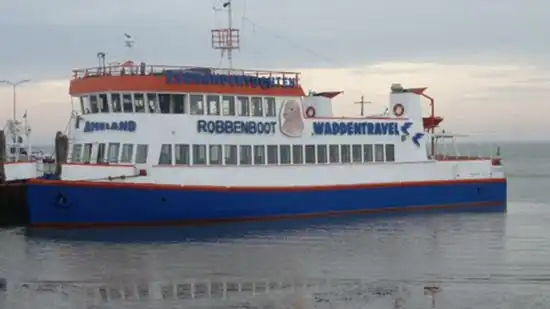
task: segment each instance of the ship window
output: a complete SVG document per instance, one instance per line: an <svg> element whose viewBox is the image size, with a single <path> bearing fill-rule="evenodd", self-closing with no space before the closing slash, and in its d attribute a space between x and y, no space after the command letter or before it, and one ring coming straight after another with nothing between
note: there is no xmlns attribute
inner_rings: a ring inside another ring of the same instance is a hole
<svg viewBox="0 0 550 309"><path fill-rule="evenodd" d="M74 144L73 147L72 158L72 162L80 162L82 151L82 144Z"/></svg>
<svg viewBox="0 0 550 309"><path fill-rule="evenodd" d="M387 162L391 162L395 161L395 145L391 144L386 144L385 147L385 158Z"/></svg>
<svg viewBox="0 0 550 309"><path fill-rule="evenodd" d="M317 145L317 163L324 164L328 163L327 149L327 145Z"/></svg>
<svg viewBox="0 0 550 309"><path fill-rule="evenodd" d="M222 146L220 145L210 145L209 154L209 163L212 165L221 165L222 163Z"/></svg>
<svg viewBox="0 0 550 309"><path fill-rule="evenodd" d="M252 116L257 117L263 117L263 111L262 98L260 97L253 97L251 98L252 106Z"/></svg>
<svg viewBox="0 0 550 309"><path fill-rule="evenodd" d="M372 162L374 161L373 150L373 145L369 144L364 144L363 147L363 156L364 162Z"/></svg>
<svg viewBox="0 0 550 309"><path fill-rule="evenodd" d="M123 99L123 111L126 113L132 113L133 111L132 95L130 94L124 94L122 95Z"/></svg>
<svg viewBox="0 0 550 309"><path fill-rule="evenodd" d="M305 148L305 163L310 164L315 164L316 162L315 149L315 145L306 145Z"/></svg>
<svg viewBox="0 0 550 309"><path fill-rule="evenodd" d="M255 145L254 148L254 163L252 164L258 165L262 165L266 164L266 159L265 146L263 145Z"/></svg>
<svg viewBox="0 0 550 309"><path fill-rule="evenodd" d="M374 159L375 157L375 162L383 162L384 160L384 145L380 144L376 144L374 148L374 152L375 154Z"/></svg>
<svg viewBox="0 0 550 309"><path fill-rule="evenodd" d="M208 108L208 112L207 110L208 115L220 115L220 96L214 95L209 95L207 96Z"/></svg>
<svg viewBox="0 0 550 309"><path fill-rule="evenodd" d="M120 162L123 163L131 163L133 158L133 151L134 145L132 144L123 144L122 149L121 158Z"/></svg>
<svg viewBox="0 0 550 309"><path fill-rule="evenodd" d="M267 148L267 163L270 164L278 164L278 146L276 145L268 145Z"/></svg>
<svg viewBox="0 0 550 309"><path fill-rule="evenodd" d="M271 97L267 97L263 100L265 100L266 108L266 116L269 117L276 117L276 103L275 98Z"/></svg>
<svg viewBox="0 0 550 309"><path fill-rule="evenodd" d="M362 163L363 156L362 151L362 145L352 145L352 159L354 163Z"/></svg>
<svg viewBox="0 0 550 309"><path fill-rule="evenodd" d="M290 145L280 145L280 163L283 164L290 164L291 162L291 149Z"/></svg>
<svg viewBox="0 0 550 309"><path fill-rule="evenodd" d="M147 162L148 154L148 145L146 144L138 144L136 148L136 164L144 164Z"/></svg>
<svg viewBox="0 0 550 309"><path fill-rule="evenodd" d="M105 163L105 154L106 156L105 150L106 146L105 143L102 143L98 145L97 155L96 162L97 163Z"/></svg>
<svg viewBox="0 0 550 309"><path fill-rule="evenodd" d="M250 116L250 105L249 98L247 97L242 97L242 96L237 98L239 103L239 116Z"/></svg>
<svg viewBox="0 0 550 309"><path fill-rule="evenodd" d="M158 164L161 165L172 165L172 145L170 144L162 144L161 147Z"/></svg>
<svg viewBox="0 0 550 309"><path fill-rule="evenodd" d="M112 93L111 96L111 110L116 113L122 111L121 101L120 98L120 94L118 93Z"/></svg>
<svg viewBox="0 0 550 309"><path fill-rule="evenodd" d="M292 150L292 158L293 164L303 164L303 146L301 145L293 145Z"/></svg>
<svg viewBox="0 0 550 309"><path fill-rule="evenodd" d="M340 162L339 153L339 145L330 145L329 148L329 159L330 163L338 163Z"/></svg>
<svg viewBox="0 0 550 309"><path fill-rule="evenodd" d="M145 111L145 105L144 98L144 94L140 93L135 93L134 96L134 103L135 109L134 109L136 113L144 113Z"/></svg>
<svg viewBox="0 0 550 309"><path fill-rule="evenodd" d="M80 102L82 114L86 114L90 113L90 107L89 96L82 96L84 97L80 97Z"/></svg>
<svg viewBox="0 0 550 309"><path fill-rule="evenodd" d="M203 95L190 95L190 114L195 115L202 115L204 114L204 110L203 101L204 100Z"/></svg>
<svg viewBox="0 0 550 309"><path fill-rule="evenodd" d="M171 103L173 106L171 110L172 110L174 114L184 114L186 113L185 96L186 95L178 94L174 94L176 95L172 95L172 103Z"/></svg>
<svg viewBox="0 0 550 309"><path fill-rule="evenodd" d="M84 148L82 162L85 163L89 163L91 162L92 148L93 145L90 143L86 144L84 144Z"/></svg>
<svg viewBox="0 0 550 309"><path fill-rule="evenodd" d="M120 150L120 143L109 143L108 152L107 162L110 163L118 163L118 159Z"/></svg>
<svg viewBox="0 0 550 309"><path fill-rule="evenodd" d="M350 163L351 161L351 155L350 153L351 149L350 145L342 145L340 146L341 154L341 159L342 163Z"/></svg>
<svg viewBox="0 0 550 309"><path fill-rule="evenodd" d="M148 112L151 113L157 113L158 109L159 111L158 102L158 98L156 93L148 93L147 96L147 102Z"/></svg>
<svg viewBox="0 0 550 309"><path fill-rule="evenodd" d="M109 113L108 95L106 94L99 94L98 97L98 102L99 108L102 113Z"/></svg>
<svg viewBox="0 0 550 309"><path fill-rule="evenodd" d="M190 163L190 146L185 144L176 144L175 147L175 164L178 165L189 165Z"/></svg>
<svg viewBox="0 0 550 309"><path fill-rule="evenodd" d="M238 153L237 152L237 146L235 145L225 145L224 150L225 154L225 164L228 165L236 165L238 161L237 160Z"/></svg>
<svg viewBox="0 0 550 309"><path fill-rule="evenodd" d="M167 94L159 94L159 102L160 112L166 114L170 113L170 99L171 95Z"/></svg>
<svg viewBox="0 0 550 309"><path fill-rule="evenodd" d="M193 145L192 150L193 148L193 164L196 165L202 165L206 164L206 145Z"/></svg>
<svg viewBox="0 0 550 309"><path fill-rule="evenodd" d="M90 105L91 113L98 113L99 110L98 105L98 99L96 95L91 95L90 98Z"/></svg>
<svg viewBox="0 0 550 309"><path fill-rule="evenodd" d="M239 155L239 161L241 165L250 165L252 162L252 147L249 145L240 145L239 148L240 148Z"/></svg>
<svg viewBox="0 0 550 309"><path fill-rule="evenodd" d="M235 116L235 97L233 96L224 96L222 97L223 115L226 116Z"/></svg>

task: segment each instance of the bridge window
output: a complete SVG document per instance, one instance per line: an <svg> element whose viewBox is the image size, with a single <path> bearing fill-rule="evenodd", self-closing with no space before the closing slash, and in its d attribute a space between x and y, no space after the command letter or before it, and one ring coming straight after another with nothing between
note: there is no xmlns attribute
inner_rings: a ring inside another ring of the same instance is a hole
<svg viewBox="0 0 550 309"><path fill-rule="evenodd" d="M121 158L120 162L123 163L131 163L133 158L133 151L134 145L132 144L123 144L122 149Z"/></svg>
<svg viewBox="0 0 550 309"><path fill-rule="evenodd" d="M251 98L252 112L252 116L257 117L263 117L263 111L262 98L260 97L253 97Z"/></svg>
<svg viewBox="0 0 550 309"><path fill-rule="evenodd" d="M147 96L147 102L148 112L151 113L156 113L158 110L158 102L157 93L148 93Z"/></svg>
<svg viewBox="0 0 550 309"><path fill-rule="evenodd" d="M233 96L224 96L222 97L223 115L226 116L235 116L235 97Z"/></svg>
<svg viewBox="0 0 550 309"><path fill-rule="evenodd" d="M391 144L386 144L385 147L385 158L386 162L394 162L395 160L395 145Z"/></svg>
<svg viewBox="0 0 550 309"><path fill-rule="evenodd" d="M184 114L186 113L185 96L186 95L179 94L175 94L173 95L172 96L172 109L174 114Z"/></svg>
<svg viewBox="0 0 550 309"><path fill-rule="evenodd" d="M91 143L86 143L88 144L84 144L83 158L82 161L84 163L90 163L91 161L92 152L93 146Z"/></svg>
<svg viewBox="0 0 550 309"><path fill-rule="evenodd" d="M96 95L91 95L90 98L90 105L91 113L98 113L99 110L98 105L98 99Z"/></svg>
<svg viewBox="0 0 550 309"><path fill-rule="evenodd" d="M122 97L123 107L123 111L126 113L132 113L133 111L132 94L123 94Z"/></svg>
<svg viewBox="0 0 550 309"><path fill-rule="evenodd" d="M204 113L204 99L203 95L190 95L190 114L195 115L203 115Z"/></svg>
<svg viewBox="0 0 550 309"><path fill-rule="evenodd" d="M263 145L254 145L254 160L253 164L258 165L262 165L266 164L266 159L265 146Z"/></svg>
<svg viewBox="0 0 550 309"><path fill-rule="evenodd" d="M384 160L384 145L380 144L376 144L374 148L375 160L375 162L383 162Z"/></svg>
<svg viewBox="0 0 550 309"><path fill-rule="evenodd" d="M120 143L109 143L108 152L108 158L107 156L108 163L118 163L118 159L120 151Z"/></svg>
<svg viewBox="0 0 550 309"><path fill-rule="evenodd" d="M278 146L276 145L268 145L267 148L267 163L270 164L278 164L279 159L278 156Z"/></svg>
<svg viewBox="0 0 550 309"><path fill-rule="evenodd" d="M109 113L109 108L108 95L106 94L100 94L98 95L99 101L99 107L101 112L104 113Z"/></svg>
<svg viewBox="0 0 550 309"><path fill-rule="evenodd" d="M176 144L175 147L175 164L178 165L190 165L190 146L185 144Z"/></svg>
<svg viewBox="0 0 550 309"><path fill-rule="evenodd" d="M84 97L80 97L80 102L82 114L88 114L91 112L90 109L90 105L89 96L82 96Z"/></svg>
<svg viewBox="0 0 550 309"><path fill-rule="evenodd" d="M363 147L363 156L364 162L372 162L374 161L373 150L373 145L369 144L364 144Z"/></svg>
<svg viewBox="0 0 550 309"><path fill-rule="evenodd" d="M363 156L362 149L362 145L352 145L352 159L354 163L362 163Z"/></svg>
<svg viewBox="0 0 550 309"><path fill-rule="evenodd" d="M206 158L206 145L202 144L200 145L194 145L192 146L193 158L193 164L196 165L203 165L207 163Z"/></svg>
<svg viewBox="0 0 550 309"><path fill-rule="evenodd" d="M340 163L339 150L339 145L330 145L329 148L329 159L330 163Z"/></svg>
<svg viewBox="0 0 550 309"><path fill-rule="evenodd" d="M306 145L305 148L305 163L310 164L315 164L316 162L316 158L315 145Z"/></svg>
<svg viewBox="0 0 550 309"><path fill-rule="evenodd" d="M162 144L161 147L158 164L161 165L172 165L172 145L170 144Z"/></svg>
<svg viewBox="0 0 550 309"><path fill-rule="evenodd" d="M208 107L208 115L220 115L220 96L216 95L209 95L205 97L207 97Z"/></svg>
<svg viewBox="0 0 550 309"><path fill-rule="evenodd" d="M221 165L222 163L222 146L220 145L210 145L209 154L209 163L212 165Z"/></svg>
<svg viewBox="0 0 550 309"><path fill-rule="evenodd" d="M118 93L112 93L111 96L111 110L116 113L117 113L122 111L122 107L121 103L120 94Z"/></svg>
<svg viewBox="0 0 550 309"><path fill-rule="evenodd" d="M283 164L290 164L291 162L291 146L289 145L280 145L280 163Z"/></svg>
<svg viewBox="0 0 550 309"><path fill-rule="evenodd" d="M351 149L350 145L340 145L341 155L341 162L344 163L351 163L351 155L350 153Z"/></svg>
<svg viewBox="0 0 550 309"><path fill-rule="evenodd" d="M292 148L292 158L293 164L303 164L303 146L301 145L293 145Z"/></svg>
<svg viewBox="0 0 550 309"><path fill-rule="evenodd" d="M248 165L252 164L252 147L249 145L240 145L239 148L240 148L239 157L239 161L241 165Z"/></svg>
<svg viewBox="0 0 550 309"><path fill-rule="evenodd" d="M136 164L143 164L147 163L148 153L148 145L146 144L138 144L136 148Z"/></svg>
<svg viewBox="0 0 550 309"><path fill-rule="evenodd" d="M328 150L327 145L317 145L317 163L324 164L328 163L327 148Z"/></svg>
<svg viewBox="0 0 550 309"><path fill-rule="evenodd" d="M235 145L225 145L224 149L225 163L227 165L236 165L238 161L237 159L238 155L237 150L237 146Z"/></svg>
<svg viewBox="0 0 550 309"><path fill-rule="evenodd" d="M159 94L159 102L160 112L164 114L166 114L170 113L170 104L171 106L170 99L171 95L167 94Z"/></svg>
<svg viewBox="0 0 550 309"><path fill-rule="evenodd" d="M104 143L100 143L98 146L97 154L96 163L105 163L106 151L106 144Z"/></svg>
<svg viewBox="0 0 550 309"><path fill-rule="evenodd" d="M239 116L250 116L250 102L248 97L239 96L241 97L237 97L237 99L239 103Z"/></svg>
<svg viewBox="0 0 550 309"><path fill-rule="evenodd" d="M269 117L276 117L277 113L276 108L276 103L275 98L271 97L267 97L263 100L265 100L266 110L266 116Z"/></svg>
<svg viewBox="0 0 550 309"><path fill-rule="evenodd" d="M81 157L82 153L82 144L74 144L73 147L72 158L72 162L80 162Z"/></svg>
<svg viewBox="0 0 550 309"><path fill-rule="evenodd" d="M135 93L134 96L134 111L137 113L144 113L145 111L145 103L144 94L140 93Z"/></svg>

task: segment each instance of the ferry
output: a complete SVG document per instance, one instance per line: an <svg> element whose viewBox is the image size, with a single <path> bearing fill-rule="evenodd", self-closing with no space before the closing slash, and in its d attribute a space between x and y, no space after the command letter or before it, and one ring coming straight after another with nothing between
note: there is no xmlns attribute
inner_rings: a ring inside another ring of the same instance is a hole
<svg viewBox="0 0 550 309"><path fill-rule="evenodd" d="M444 119L435 115L435 103L424 87L407 88L399 84L390 85L388 111L381 115L354 117L338 117L333 114L332 101L341 91L304 92L299 73L228 68L153 65L130 61L109 66L100 61L100 66L74 70L69 93L80 104L69 125L67 157L55 179L34 179L29 182L27 193L31 225L41 227L78 227L195 224L236 221L265 220L404 211L451 210L506 211L507 184L500 157L443 156L437 152L435 129ZM236 30L229 28L213 32L213 37L231 38ZM431 115L423 117L422 100L430 99Z"/></svg>

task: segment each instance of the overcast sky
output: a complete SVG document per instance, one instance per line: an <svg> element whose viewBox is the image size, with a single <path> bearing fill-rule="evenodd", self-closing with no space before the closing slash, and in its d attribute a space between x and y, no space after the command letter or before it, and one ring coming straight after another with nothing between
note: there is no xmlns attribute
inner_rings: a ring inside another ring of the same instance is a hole
<svg viewBox="0 0 550 309"><path fill-rule="evenodd" d="M233 0L234 24L241 29L241 50L235 54L234 65L238 67L299 70L306 90L345 90L345 95L336 99L335 110L338 114L357 115L359 106L351 104L362 96L374 103L367 110L376 114L384 110L390 83L400 82L407 86L428 86L430 94L436 97L446 127L451 130L493 136L502 139L550 139L545 133L550 126L546 113L550 112L550 41L547 33L550 28L550 2L541 0L460 0L395 0L391 1L323 0ZM214 0L92 0L0 0L0 80L33 79L32 83L18 89L20 115L27 108L37 143L52 141L55 130L66 128L71 106L67 91L71 69L97 65L96 52L106 51L108 60L122 61L129 59L157 64L220 66L220 54L210 48L210 29L225 26L226 13L213 11L213 6L221 7L222 1ZM11 89L2 87L0 91L0 120L2 124L11 116ZM124 49L124 32L134 35L136 46L131 52Z"/></svg>

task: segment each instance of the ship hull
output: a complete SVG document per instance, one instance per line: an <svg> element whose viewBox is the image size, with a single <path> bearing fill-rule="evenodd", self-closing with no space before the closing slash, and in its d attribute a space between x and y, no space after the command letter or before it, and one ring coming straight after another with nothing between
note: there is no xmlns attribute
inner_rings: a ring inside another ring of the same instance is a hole
<svg viewBox="0 0 550 309"><path fill-rule="evenodd" d="M31 226L60 228L67 227L121 226L193 224L238 221L266 220L366 213L397 212L415 212L441 210L466 211L507 211L507 184L505 179L475 179L471 180L428 181L421 182L372 184L345 186L267 188L192 187L136 184L41 180L33 180L29 183L27 193Z"/></svg>

